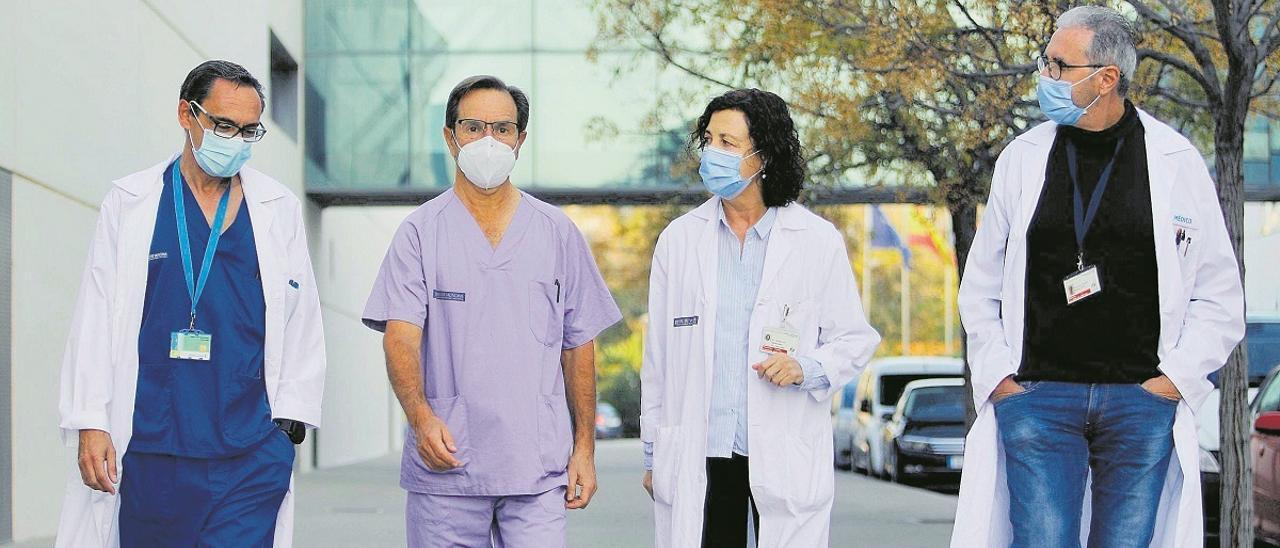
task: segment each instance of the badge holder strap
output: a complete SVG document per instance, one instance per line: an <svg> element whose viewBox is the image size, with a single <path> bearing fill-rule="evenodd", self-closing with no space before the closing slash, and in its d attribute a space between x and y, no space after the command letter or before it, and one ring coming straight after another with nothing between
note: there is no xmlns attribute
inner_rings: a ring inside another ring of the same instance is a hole
<svg viewBox="0 0 1280 548"><path fill-rule="evenodd" d="M1126 138L1122 137L1117 140L1114 152L1100 175L1089 201L1087 212L1084 206L1078 178L1078 152L1074 143L1069 138L1066 143L1067 151L1068 168L1072 183L1073 197L1073 221L1078 253L1077 258L1077 272L1083 272L1086 267L1084 260L1084 243L1085 237L1097 214L1103 195L1110 180L1114 166L1124 143Z"/></svg>
<svg viewBox="0 0 1280 548"><path fill-rule="evenodd" d="M173 186L172 190L179 243L184 276L191 304L189 327L179 332L194 333L203 333L195 328L196 314L196 307L206 284L222 231L228 207L231 190L229 185L220 199L202 261L200 274L198 280L194 279L191 250L184 199L184 188L179 166L175 164L172 178Z"/></svg>

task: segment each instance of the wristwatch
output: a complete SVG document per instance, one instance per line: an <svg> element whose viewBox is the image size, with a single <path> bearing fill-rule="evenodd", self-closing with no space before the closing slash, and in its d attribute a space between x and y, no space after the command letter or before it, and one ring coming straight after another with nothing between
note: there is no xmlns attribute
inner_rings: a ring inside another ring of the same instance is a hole
<svg viewBox="0 0 1280 548"><path fill-rule="evenodd" d="M289 419L276 419L274 421L281 431L285 433L293 444L300 444L305 440L306 428L303 423Z"/></svg>

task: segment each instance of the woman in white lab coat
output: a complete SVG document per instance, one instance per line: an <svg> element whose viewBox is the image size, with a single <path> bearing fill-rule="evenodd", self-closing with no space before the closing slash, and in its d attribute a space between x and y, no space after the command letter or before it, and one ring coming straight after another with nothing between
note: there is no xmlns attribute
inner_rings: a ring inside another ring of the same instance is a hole
<svg viewBox="0 0 1280 548"><path fill-rule="evenodd" d="M753 534L762 548L827 545L834 479L829 400L867 363L881 339L865 319L842 235L834 226L795 203L805 174L798 141L785 101L761 90L737 90L712 100L691 136L702 151L700 174L714 198L672 222L658 238L651 269L648 326L642 371L642 438L646 445L646 486L654 500L656 539L659 547L745 546Z"/></svg>
<svg viewBox="0 0 1280 548"><path fill-rule="evenodd" d="M62 437L69 447L76 447L81 429L108 431L115 453L114 463L100 463L106 468L128 474L120 465L131 438L138 371L138 339L148 275L148 256L164 183L162 175L177 155L148 169L117 180L103 201L73 317L62 370L60 408ZM318 295L307 247L300 201L280 183L246 166L239 171L245 201L251 218L266 308L264 378L272 417L296 420L312 428L319 425L325 363L323 332ZM74 460L69 467L57 540L61 548L119 547L120 496L87 487ZM293 497L291 488L280 508L276 524L275 546L290 546L292 538Z"/></svg>
<svg viewBox="0 0 1280 548"><path fill-rule="evenodd" d="M1144 133L1158 292L1158 369L1180 396L1172 423L1173 450L1156 512L1153 547L1203 546L1202 506L1195 413L1213 388L1206 376L1221 367L1244 333L1242 287L1237 264L1213 184L1201 153L1181 134L1142 111L1137 112ZM1028 228L1032 225L1046 180L1046 170L1059 128L1057 123L1047 122L1016 138L1002 153L996 165L990 196L968 259L959 295L960 308L967 334L974 400L978 415L966 441L965 463L951 547L958 548L1009 546L1013 539L1005 454L993 401L1003 399L996 388L1022 368L1027 300ZM1080 544L1089 542L1090 497L1084 496ZM1090 113L1098 116L1107 101L1122 100L1107 96ZM1086 91L1097 83L1091 82L1074 87ZM1060 539L1074 545L1074 539Z"/></svg>

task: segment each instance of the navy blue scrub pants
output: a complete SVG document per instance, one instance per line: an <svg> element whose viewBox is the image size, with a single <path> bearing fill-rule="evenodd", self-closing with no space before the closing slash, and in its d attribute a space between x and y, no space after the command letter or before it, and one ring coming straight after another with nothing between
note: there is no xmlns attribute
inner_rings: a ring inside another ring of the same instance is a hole
<svg viewBox="0 0 1280 548"><path fill-rule="evenodd" d="M272 547L277 514L289 486L295 451L292 443L283 432L275 431L267 439L243 455L222 459L204 459L126 452L122 465L120 524L121 548L142 547Z"/></svg>

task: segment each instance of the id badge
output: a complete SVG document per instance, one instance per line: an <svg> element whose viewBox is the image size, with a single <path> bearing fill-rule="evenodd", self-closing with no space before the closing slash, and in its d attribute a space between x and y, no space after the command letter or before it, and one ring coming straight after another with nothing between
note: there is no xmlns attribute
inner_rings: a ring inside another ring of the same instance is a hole
<svg viewBox="0 0 1280 548"><path fill-rule="evenodd" d="M211 335L197 330L184 330L171 333L171 339L170 358L177 359L208 361L211 357Z"/></svg>
<svg viewBox="0 0 1280 548"><path fill-rule="evenodd" d="M1102 287L1097 266L1090 265L1064 278L1064 286L1067 304L1070 305L1102 292Z"/></svg>
<svg viewBox="0 0 1280 548"><path fill-rule="evenodd" d="M771 354L794 355L799 345L800 337L800 333L789 326L784 326L764 328L761 343L760 351Z"/></svg>

